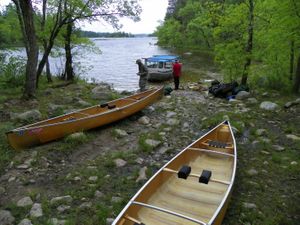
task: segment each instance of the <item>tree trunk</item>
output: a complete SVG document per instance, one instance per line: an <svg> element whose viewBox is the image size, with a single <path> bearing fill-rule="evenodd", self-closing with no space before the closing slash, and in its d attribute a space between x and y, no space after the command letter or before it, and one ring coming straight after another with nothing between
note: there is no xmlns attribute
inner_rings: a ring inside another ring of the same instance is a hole
<svg viewBox="0 0 300 225"><path fill-rule="evenodd" d="M247 83L249 67L250 67L251 63L253 43L253 31L254 13L254 7L253 0L249 0L249 15L248 34L248 39L245 54L246 52L246 61L244 65L244 68L241 83L242 85L246 85Z"/></svg>
<svg viewBox="0 0 300 225"><path fill-rule="evenodd" d="M300 84L300 54L298 57L297 63L297 67L295 75L295 79L293 88L293 92L297 94L299 92Z"/></svg>
<svg viewBox="0 0 300 225"><path fill-rule="evenodd" d="M290 57L290 80L294 79L293 78L294 72L294 40L291 41Z"/></svg>
<svg viewBox="0 0 300 225"><path fill-rule="evenodd" d="M26 35L27 36L23 38L27 44L26 43L27 49L27 53L26 76L24 94L24 98L31 98L35 96L36 86L36 69L38 61L38 47L34 23L34 12L32 6L31 0L13 0L17 8L18 6L20 10L22 15L21 17L22 21L19 22L23 24L24 32L22 33Z"/></svg>
<svg viewBox="0 0 300 225"><path fill-rule="evenodd" d="M68 23L67 26L66 34L65 39L65 50L66 58L65 69L66 79L69 80L73 80L74 78L74 73L72 63L71 43L71 37L73 30L73 23Z"/></svg>
<svg viewBox="0 0 300 225"><path fill-rule="evenodd" d="M41 27L41 31L44 32L45 28L47 8L47 0L43 0L42 3L42 14ZM50 68L49 60L47 57L46 64L46 75L48 83L51 83L52 81L51 73ZM43 40L43 46L45 52L47 48L47 41L44 37Z"/></svg>

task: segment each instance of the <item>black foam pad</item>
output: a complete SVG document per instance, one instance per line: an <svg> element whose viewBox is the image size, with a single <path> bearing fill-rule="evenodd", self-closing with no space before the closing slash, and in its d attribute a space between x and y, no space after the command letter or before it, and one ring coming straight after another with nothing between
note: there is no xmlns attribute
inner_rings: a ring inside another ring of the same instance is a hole
<svg viewBox="0 0 300 225"><path fill-rule="evenodd" d="M103 103L105 104L101 104L100 107L103 108L109 105L107 104L109 103Z"/></svg>
<svg viewBox="0 0 300 225"><path fill-rule="evenodd" d="M201 176L199 178L199 182L202 183L208 184L209 181L212 174L212 172L207 170L203 170Z"/></svg>
<svg viewBox="0 0 300 225"><path fill-rule="evenodd" d="M191 172L191 167L185 165L183 166L182 166L180 170L178 172L178 178L187 179L187 178Z"/></svg>
<svg viewBox="0 0 300 225"><path fill-rule="evenodd" d="M146 225L143 223L134 223L134 225Z"/></svg>
<svg viewBox="0 0 300 225"><path fill-rule="evenodd" d="M116 105L108 105L108 109L111 109L116 108Z"/></svg>

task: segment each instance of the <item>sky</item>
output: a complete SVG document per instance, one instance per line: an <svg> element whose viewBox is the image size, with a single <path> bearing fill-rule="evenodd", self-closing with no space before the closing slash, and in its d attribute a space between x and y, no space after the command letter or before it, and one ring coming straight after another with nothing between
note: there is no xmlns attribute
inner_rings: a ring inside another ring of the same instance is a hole
<svg viewBox="0 0 300 225"><path fill-rule="evenodd" d="M120 30L128 33L137 34L145 33L148 34L153 33L158 25L160 24L159 21L163 21L165 16L168 4L168 0L138 0L143 10L140 16L141 21L137 22L134 22L128 19L124 18L120 20L123 26ZM114 32L113 28L109 25L102 22L93 22L92 24L86 23L80 23L80 25L83 30L99 32ZM0 6L4 6L11 2L11 0L0 0Z"/></svg>

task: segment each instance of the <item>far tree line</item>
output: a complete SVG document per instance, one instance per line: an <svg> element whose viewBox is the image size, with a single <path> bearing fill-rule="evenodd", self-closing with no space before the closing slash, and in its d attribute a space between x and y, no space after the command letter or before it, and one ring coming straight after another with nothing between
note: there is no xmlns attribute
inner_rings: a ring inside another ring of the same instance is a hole
<svg viewBox="0 0 300 225"><path fill-rule="evenodd" d="M105 21L117 29L120 29L119 17L126 17L135 21L139 21L139 16L141 12L141 8L137 0L124 1L122 0L63 0L52 1L48 0L39 0L35 1L29 0L12 0L13 4L8 5L5 11L1 13L0 22L0 33L5 31L6 35L0 36L0 45L8 39L17 44L20 39L25 47L27 57L24 95L25 99L34 97L38 86L40 77L46 68L48 82L52 82L48 58L53 48L57 44L63 46L65 53L65 68L63 78L67 80L74 80L73 59L72 52L73 44L76 40L76 36L80 36L80 32L76 29L78 22L87 21L91 22L99 19ZM42 52L41 60L38 60L39 52Z"/></svg>
<svg viewBox="0 0 300 225"><path fill-rule="evenodd" d="M212 52L216 61L229 81L235 80L239 80L242 85L246 85L250 82L251 84L279 90L279 89L299 93L300 83L300 1L294 0L276 1L278 0L204 0L178 0L170 2L168 13L164 22L158 29L156 33L160 45L178 48L186 48L202 50Z"/></svg>

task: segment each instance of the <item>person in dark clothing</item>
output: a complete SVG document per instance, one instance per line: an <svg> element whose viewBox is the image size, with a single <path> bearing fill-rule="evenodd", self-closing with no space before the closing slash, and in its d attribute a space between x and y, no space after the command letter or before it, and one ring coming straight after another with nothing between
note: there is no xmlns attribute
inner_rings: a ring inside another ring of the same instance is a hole
<svg viewBox="0 0 300 225"><path fill-rule="evenodd" d="M147 79L148 71L147 67L144 65L140 59L137 59L136 62L137 65L138 63L138 67L139 73L138 71L137 75L140 76L139 83L140 90L141 92L146 90Z"/></svg>
<svg viewBox="0 0 300 225"><path fill-rule="evenodd" d="M173 65L173 76L174 80L175 90L178 90L179 86L181 73L181 69L182 65L180 64L178 60L175 60L175 63Z"/></svg>

